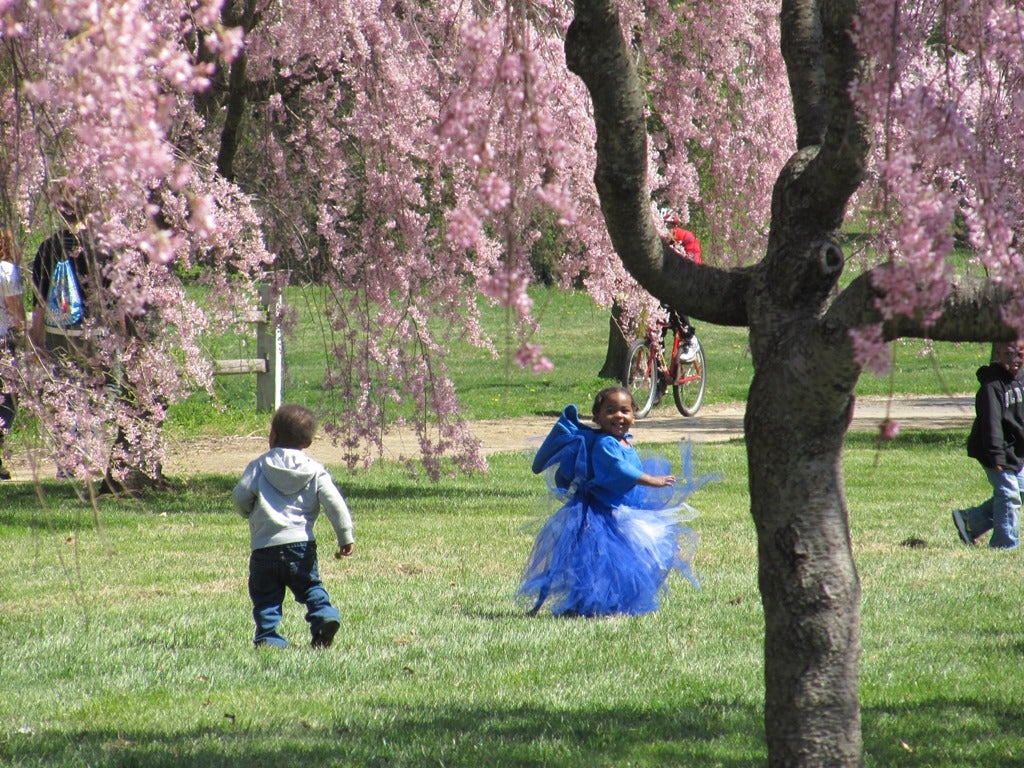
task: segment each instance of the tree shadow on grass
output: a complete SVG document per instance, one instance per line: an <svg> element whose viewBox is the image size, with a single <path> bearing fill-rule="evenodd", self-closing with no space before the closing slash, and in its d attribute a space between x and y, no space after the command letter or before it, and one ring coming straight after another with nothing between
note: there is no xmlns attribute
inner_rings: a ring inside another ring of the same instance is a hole
<svg viewBox="0 0 1024 768"><path fill-rule="evenodd" d="M72 482L10 483L0 485L0 526L19 527L93 527L97 519L102 523L105 513L114 512L144 515L209 514L236 514L230 497L239 478L225 475L199 475L181 479L172 477L170 489L146 492L141 498L102 496L97 498L95 510L83 486ZM402 482L369 485L343 482L338 484L351 507L364 509L383 502L391 507L414 508L421 502L430 504L437 514L467 515L476 512L487 513L497 505L504 507L541 497L542 488L490 484L484 479L458 480L450 483Z"/></svg>
<svg viewBox="0 0 1024 768"><path fill-rule="evenodd" d="M963 451L968 431L961 429L904 429L890 441L884 442L879 447L878 436L876 432L848 432L845 438L844 444L847 449L879 449L884 453L888 447L934 446L947 446L956 451Z"/></svg>
<svg viewBox="0 0 1024 768"><path fill-rule="evenodd" d="M169 768L217 766L231 768L277 768L281 766L462 766L480 768L543 766L720 766L724 768L745 768L763 761L764 747L757 711L722 701L706 701L672 712L656 705L640 709L513 706L507 708L454 706L398 707L386 703L369 709L368 722L348 715L343 721L298 722L266 728L247 722L242 714L210 712L210 727L177 735L127 730L92 730L87 727L72 735L14 734L0 748L0 758L10 765L102 765L108 768Z"/></svg>
<svg viewBox="0 0 1024 768"><path fill-rule="evenodd" d="M299 720L263 726L247 721L243 713L210 711L208 726L184 733L123 729L111 730L83 728L74 733L10 732L0 744L0 762L11 766L102 765L108 768L207 768L267 768L285 765L334 766L465 766L495 768L537 766L592 768L599 766L718 766L722 768L747 768L767 763L760 709L721 699L704 699L675 710L657 702L638 708L545 706L473 707L450 705L402 707L384 703L358 714L314 722ZM998 705L966 699L953 699L866 709L863 714L867 764L893 768L951 768L975 764L991 768L1018 768L1024 739L1024 717L1012 703Z"/></svg>
<svg viewBox="0 0 1024 768"><path fill-rule="evenodd" d="M1024 751L1024 714L1012 701L998 702L951 698L867 708L862 713L865 749L871 756L871 764L896 768L959 768L963 766L983 766L987 768L1014 768L1021 765L1021 756Z"/></svg>

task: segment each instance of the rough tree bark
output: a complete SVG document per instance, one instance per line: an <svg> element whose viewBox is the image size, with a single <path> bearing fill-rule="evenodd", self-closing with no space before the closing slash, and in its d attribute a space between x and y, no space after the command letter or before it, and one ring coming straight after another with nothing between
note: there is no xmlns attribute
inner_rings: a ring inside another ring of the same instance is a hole
<svg viewBox="0 0 1024 768"><path fill-rule="evenodd" d="M248 75L248 52L243 48L232 63L230 69L226 102L226 112L217 159L217 169L219 174L229 181L235 181L234 161L239 148L241 130L247 103ZM224 12L225 21L242 27L248 35L259 20L255 0L245 0L244 3L229 3Z"/></svg>
<svg viewBox="0 0 1024 768"><path fill-rule="evenodd" d="M601 378L616 379L621 378L625 364L629 344L632 340L625 337L622 324L623 307L616 302L612 307L609 320L609 335L605 360L598 374Z"/></svg>
<svg viewBox="0 0 1024 768"><path fill-rule="evenodd" d="M854 360L849 329L879 319L874 312L870 272L858 277L844 292L835 291L845 260L836 238L849 199L863 181L869 135L849 100L847 87L860 61L848 34L858 4L852 0L782 0L782 47L793 95L799 146L775 183L767 251L753 268L727 270L698 266L669 254L655 233L645 169L644 96L620 27L616 0L575 0L575 17L565 41L568 67L583 79L594 102L598 157L595 180L612 243L627 269L657 298L685 308L696 319L717 324L749 327L754 372L745 419L751 510L758 538L759 582L765 618L765 726L770 766L859 766L863 764L858 693L860 585L852 553L842 474L842 446L854 406L854 388L861 370ZM926 330L932 340L987 340L1010 334L998 318L999 291L981 281L957 285L939 322ZM886 337L925 336L925 329L906 319L886 326Z"/></svg>

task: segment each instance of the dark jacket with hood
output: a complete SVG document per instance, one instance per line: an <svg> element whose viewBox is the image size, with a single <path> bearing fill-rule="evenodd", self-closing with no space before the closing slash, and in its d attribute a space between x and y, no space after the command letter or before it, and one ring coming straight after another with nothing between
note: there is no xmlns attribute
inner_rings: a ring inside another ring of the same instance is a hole
<svg viewBox="0 0 1024 768"><path fill-rule="evenodd" d="M1015 377L1002 365L996 362L978 369L977 376L981 386L976 396L976 415L967 443L967 453L987 468L1001 467L1006 470L1019 471L1024 465L1024 381L1021 376Z"/></svg>

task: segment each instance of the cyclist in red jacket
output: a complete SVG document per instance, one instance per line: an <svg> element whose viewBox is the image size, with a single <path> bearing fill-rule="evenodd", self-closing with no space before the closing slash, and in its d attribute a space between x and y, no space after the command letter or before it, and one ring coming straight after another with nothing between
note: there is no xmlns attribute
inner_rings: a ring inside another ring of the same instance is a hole
<svg viewBox="0 0 1024 768"><path fill-rule="evenodd" d="M701 246L698 238L690 231L678 226L674 226L671 231L673 249L678 251L679 247L683 249L685 256L693 261L698 265L702 264Z"/></svg>
<svg viewBox="0 0 1024 768"><path fill-rule="evenodd" d="M700 242L694 233L682 227L678 216L673 213L668 213L665 218L666 222L669 226L670 240L670 246L683 258L687 258L699 265L703 264L702 259ZM669 313L672 328L681 334L681 343L679 355L679 359L684 362L691 362L696 357L696 347L691 343L696 331L691 324L687 316L665 305Z"/></svg>

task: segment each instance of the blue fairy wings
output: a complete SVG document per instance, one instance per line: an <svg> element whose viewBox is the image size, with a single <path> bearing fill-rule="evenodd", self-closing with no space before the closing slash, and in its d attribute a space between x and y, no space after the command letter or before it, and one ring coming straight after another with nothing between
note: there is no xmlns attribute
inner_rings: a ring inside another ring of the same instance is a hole
<svg viewBox="0 0 1024 768"><path fill-rule="evenodd" d="M557 496L570 494L574 488L587 487L592 479L591 459L596 443L602 435L600 431L580 423L577 405L568 405L542 443L533 460L532 471L537 474L544 474L549 489ZM676 485L660 489L642 488L643 494L662 507L688 507L685 500L709 482L721 480L722 475L719 471L696 475L691 442L687 440L680 443L681 466ZM672 474L671 461L662 456L648 456L643 459L643 471L651 475Z"/></svg>
<svg viewBox="0 0 1024 768"><path fill-rule="evenodd" d="M552 429L538 450L533 460L532 471L537 475L554 468L549 484L563 491L568 489L576 481L585 479L589 473L589 448L599 433L595 430L580 423L577 405L568 405L564 410Z"/></svg>

